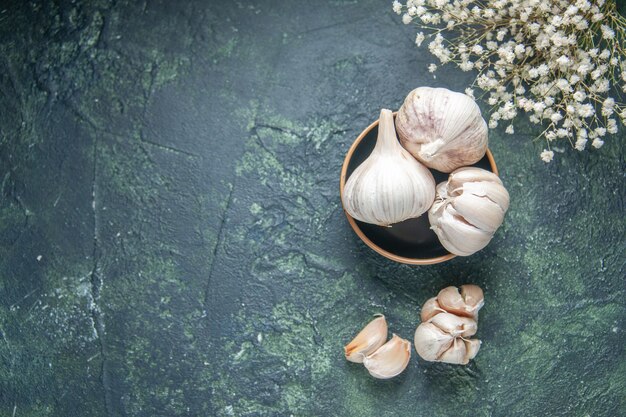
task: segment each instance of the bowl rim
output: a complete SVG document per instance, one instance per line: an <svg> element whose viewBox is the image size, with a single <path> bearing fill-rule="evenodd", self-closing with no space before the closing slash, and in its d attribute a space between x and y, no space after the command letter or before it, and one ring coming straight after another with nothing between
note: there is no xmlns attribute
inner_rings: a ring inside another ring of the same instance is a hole
<svg viewBox="0 0 626 417"><path fill-rule="evenodd" d="M397 255L386 250L377 245L366 236L358 225L353 217L349 215L345 209L343 202L343 195L349 163L356 149L365 136L367 136L372 129L378 125L380 119L377 119L362 131L350 147L344 159L340 177L340 197L343 210L347 218L349 223L353 230L362 241L373 250L379 254L387 258L397 262L412 265L428 265L441 263L447 261L456 257L457 255L450 253L438 257L430 258L410 258ZM491 152L488 148L486 154L490 166L494 174L499 175L495 160ZM395 119L397 111L392 113Z"/></svg>

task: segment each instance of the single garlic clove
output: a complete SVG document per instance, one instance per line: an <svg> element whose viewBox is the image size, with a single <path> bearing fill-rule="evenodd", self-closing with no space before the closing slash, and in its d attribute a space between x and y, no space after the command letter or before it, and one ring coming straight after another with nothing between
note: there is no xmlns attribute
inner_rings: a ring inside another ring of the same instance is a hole
<svg viewBox="0 0 626 417"><path fill-rule="evenodd" d="M502 185L500 178L495 174L486 170L473 167L463 167L455 170L449 177L449 181L453 189L467 182L495 182Z"/></svg>
<svg viewBox="0 0 626 417"><path fill-rule="evenodd" d="M447 333L454 337L469 337L475 334L477 330L477 325L476 321L468 317L462 317L449 313L445 312L436 315L429 320L429 323L432 323L446 333Z"/></svg>
<svg viewBox="0 0 626 417"><path fill-rule="evenodd" d="M481 159L486 152L488 140L486 123L482 116L478 105L466 95L441 88L420 87L410 92L398 112L396 126L401 143L413 156L429 167L444 172L450 172L457 168L473 164Z"/></svg>
<svg viewBox="0 0 626 417"><path fill-rule="evenodd" d="M376 319L372 320L369 324L365 326L357 336L348 344L344 348L345 356L348 361L358 363L362 363L365 357L383 345L387 338L388 328L384 315L380 315Z"/></svg>
<svg viewBox="0 0 626 417"><path fill-rule="evenodd" d="M365 358L363 363L373 377L380 379L388 379L398 375L406 368L409 362L411 351L410 342L393 334L391 339L373 353Z"/></svg>
<svg viewBox="0 0 626 417"><path fill-rule="evenodd" d="M440 306L438 302L436 297L433 297L425 302L422 308L420 313L422 322L426 322L434 316L442 312L446 312Z"/></svg>
<svg viewBox="0 0 626 417"><path fill-rule="evenodd" d="M441 290L437 297L439 303L442 308L448 312L460 316L472 318L476 318L480 309L484 304L484 296L482 290L477 285L461 285L461 291L457 288L453 286L447 287Z"/></svg>
<svg viewBox="0 0 626 417"><path fill-rule="evenodd" d="M441 354L450 347L454 339L450 334L446 333L438 327L431 323L425 322L427 323L421 323L417 328L414 337L414 344L416 351L424 360L431 361L437 361Z"/></svg>
<svg viewBox="0 0 626 417"><path fill-rule="evenodd" d="M466 356L466 363L468 362L476 356L481 346L482 341L475 339L471 339L467 340L464 340L464 341L466 348L467 353Z"/></svg>
<svg viewBox="0 0 626 417"><path fill-rule="evenodd" d="M461 217L452 206L448 205L438 214L433 214L429 211L429 220L431 224L431 228L437 235L442 246L452 253L461 256L468 256L485 247L494 236L491 232L484 231L470 224Z"/></svg>
<svg viewBox="0 0 626 417"><path fill-rule="evenodd" d="M364 222L378 225L386 226L412 218L418 217L429 209L433 202L435 195L435 184L433 176L428 169L413 158L398 142L394 128L393 113L389 110L383 109L380 114L376 146L368 158L354 170L346 182L342 196L342 202L345 210L351 217Z"/></svg>
<svg viewBox="0 0 626 417"><path fill-rule="evenodd" d="M471 309L472 313L472 317L477 317L478 312L484 305L484 295L483 291L479 286L472 284L465 284L460 287L460 293L466 304Z"/></svg>
<svg viewBox="0 0 626 417"><path fill-rule="evenodd" d="M452 194L456 195L460 195L464 193L472 194L478 196L487 198L499 207L502 211L507 212L509 205L509 194L503 186L493 182L469 182L464 184Z"/></svg>
<svg viewBox="0 0 626 417"><path fill-rule="evenodd" d="M460 364L464 365L468 363L467 352L466 346L463 340L459 338L456 338L451 345L438 359L439 362L454 364Z"/></svg>
<svg viewBox="0 0 626 417"><path fill-rule="evenodd" d="M449 195L454 197L466 193L482 197L486 197L495 203L505 212L508 210L509 202L509 195L504 187L500 178L495 174L489 171L483 169L472 167L465 167L456 170L450 175L447 184L447 191Z"/></svg>
<svg viewBox="0 0 626 417"><path fill-rule="evenodd" d="M484 231L494 233L502 222L505 214L501 207L487 197L482 197L468 193L464 193L452 201L451 204L459 215L463 217L465 221L478 228Z"/></svg>

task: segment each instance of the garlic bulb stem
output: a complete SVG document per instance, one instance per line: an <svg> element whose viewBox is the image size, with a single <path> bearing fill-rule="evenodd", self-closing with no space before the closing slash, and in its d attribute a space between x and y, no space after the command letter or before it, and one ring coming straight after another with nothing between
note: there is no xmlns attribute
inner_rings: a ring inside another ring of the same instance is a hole
<svg viewBox="0 0 626 417"><path fill-rule="evenodd" d="M399 152L402 148L397 139L395 130L393 113L389 110L383 109L380 114L379 119L377 139L375 147L372 153L381 154L385 154L393 152Z"/></svg>

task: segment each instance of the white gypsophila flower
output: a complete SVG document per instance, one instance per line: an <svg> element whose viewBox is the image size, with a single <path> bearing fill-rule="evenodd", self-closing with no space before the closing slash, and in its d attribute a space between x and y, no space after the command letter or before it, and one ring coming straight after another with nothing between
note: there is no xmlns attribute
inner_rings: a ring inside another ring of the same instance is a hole
<svg viewBox="0 0 626 417"><path fill-rule="evenodd" d="M545 150L545 149L541 152L540 156L543 161L547 163L552 161L554 156L554 152L549 150Z"/></svg>
<svg viewBox="0 0 626 417"><path fill-rule="evenodd" d="M557 64L558 64L562 66L566 66L570 64L570 60L566 55L562 55L556 60Z"/></svg>
<svg viewBox="0 0 626 417"><path fill-rule="evenodd" d="M592 105L588 103L585 104L581 105L580 105L577 110L578 115L584 118L588 118L594 115L595 111Z"/></svg>
<svg viewBox="0 0 626 417"><path fill-rule="evenodd" d="M460 65L459 63L459 68L463 71L468 71L472 70L474 66L472 62L468 61L463 61Z"/></svg>
<svg viewBox="0 0 626 417"><path fill-rule="evenodd" d="M613 134L617 133L618 132L617 121L614 119L611 119L607 120L607 126L606 128L608 133Z"/></svg>
<svg viewBox="0 0 626 417"><path fill-rule="evenodd" d="M506 128L505 133L510 134L514 134L514 129L513 125L510 125Z"/></svg>
<svg viewBox="0 0 626 417"><path fill-rule="evenodd" d="M572 95L573 99L579 102L581 102L585 100L587 96L585 92L578 90Z"/></svg>
<svg viewBox="0 0 626 417"><path fill-rule="evenodd" d="M587 143L587 139L583 137L580 137L576 140L575 145L575 149L579 151L583 151L585 148Z"/></svg>
<svg viewBox="0 0 626 417"><path fill-rule="evenodd" d="M405 13L402 17L402 22L406 25L410 24L412 21L412 17L407 13Z"/></svg>
<svg viewBox="0 0 626 417"><path fill-rule="evenodd" d="M431 63L428 67L428 71L432 73L436 71L437 67L437 65L433 63Z"/></svg>
<svg viewBox="0 0 626 417"><path fill-rule="evenodd" d="M564 118L560 112L556 112L550 116L550 118L553 123L557 123Z"/></svg>
<svg viewBox="0 0 626 417"><path fill-rule="evenodd" d="M477 55L481 55L484 50L482 46L479 44L475 44L471 49L472 52Z"/></svg>
<svg viewBox="0 0 626 417"><path fill-rule="evenodd" d="M607 108L612 110L615 106L615 101L612 97L608 97L603 101L602 106L602 107Z"/></svg>
<svg viewBox="0 0 626 417"><path fill-rule="evenodd" d="M393 2L393 3L392 7L394 12L399 15L402 11L402 5L399 1L395 0Z"/></svg>
<svg viewBox="0 0 626 417"><path fill-rule="evenodd" d="M470 97L470 98L475 99L474 94L474 90L470 88L466 88L465 90L465 94Z"/></svg>
<svg viewBox="0 0 626 417"><path fill-rule="evenodd" d="M421 45L425 39L425 36L423 32L419 32L416 37L415 42L418 47L421 46Z"/></svg>
<svg viewBox="0 0 626 417"><path fill-rule="evenodd" d="M603 146L604 142L604 141L598 138L595 138L592 142L592 146L597 149L598 149Z"/></svg>
<svg viewBox="0 0 626 417"><path fill-rule="evenodd" d="M613 39L615 35L615 33L611 27L604 25L601 26L602 37L605 39Z"/></svg>

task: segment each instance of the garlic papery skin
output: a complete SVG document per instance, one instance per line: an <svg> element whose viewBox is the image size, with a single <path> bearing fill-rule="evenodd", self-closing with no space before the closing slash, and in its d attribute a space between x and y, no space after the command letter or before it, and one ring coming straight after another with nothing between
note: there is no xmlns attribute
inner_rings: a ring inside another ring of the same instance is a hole
<svg viewBox="0 0 626 417"><path fill-rule="evenodd" d="M349 361L357 363L362 363L365 357L375 351L384 344L387 339L388 329L387 323L383 315L379 315L377 318L368 323L351 342L344 347L345 358Z"/></svg>
<svg viewBox="0 0 626 417"><path fill-rule="evenodd" d="M427 211L434 201L435 193L435 184L433 176L428 169L414 159L398 142L394 128L393 113L389 110L383 109L380 114L377 140L375 148L366 160L354 170L346 182L343 192L342 201L344 208L349 215L358 220L365 222L382 226L386 226L419 216Z"/></svg>
<svg viewBox="0 0 626 417"><path fill-rule="evenodd" d="M363 364L372 376L379 379L388 379L399 375L408 365L411 354L411 346L410 342L394 334L392 338L385 344L364 359Z"/></svg>
<svg viewBox="0 0 626 417"><path fill-rule="evenodd" d="M477 319L478 311L484 306L484 295L481 288L472 284L464 284L459 288L452 286L442 289L437 296L437 300L441 308L450 313L461 316Z"/></svg>
<svg viewBox="0 0 626 417"><path fill-rule="evenodd" d="M509 206L509 194L496 174L479 168L467 167L458 169L450 174L448 181L439 184L436 189L436 198L428 214L431 228L437 235L441 244L451 253L461 256L468 256L485 247L490 241L496 231L502 223Z"/></svg>
<svg viewBox="0 0 626 417"><path fill-rule="evenodd" d="M419 87L409 93L399 111L396 120L396 127L400 141L403 147L409 151L413 156L428 167L448 173L460 167L471 165L479 161L486 153L488 142L487 125L481 114L480 109L473 99L464 94L454 92L444 88Z"/></svg>

